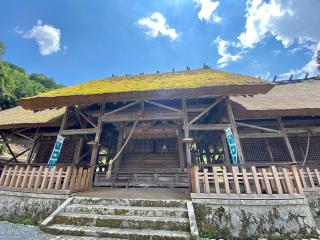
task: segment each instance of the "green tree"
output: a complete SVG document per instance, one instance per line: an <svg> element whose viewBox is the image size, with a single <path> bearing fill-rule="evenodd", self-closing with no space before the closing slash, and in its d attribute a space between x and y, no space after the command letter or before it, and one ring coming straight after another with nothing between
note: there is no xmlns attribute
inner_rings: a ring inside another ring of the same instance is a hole
<svg viewBox="0 0 320 240"><path fill-rule="evenodd" d="M1 59L5 52L5 45L0 41L0 110L10 108L16 106L16 101L21 98L33 96L38 94L49 90L59 88L64 86L56 83L53 79L47 77L43 74L37 74L35 73L29 74L22 68L9 62L5 61L1 61Z"/></svg>
<svg viewBox="0 0 320 240"><path fill-rule="evenodd" d="M0 59L1 61L2 57L5 53L5 51L6 49L4 44L1 40L0 43Z"/></svg>

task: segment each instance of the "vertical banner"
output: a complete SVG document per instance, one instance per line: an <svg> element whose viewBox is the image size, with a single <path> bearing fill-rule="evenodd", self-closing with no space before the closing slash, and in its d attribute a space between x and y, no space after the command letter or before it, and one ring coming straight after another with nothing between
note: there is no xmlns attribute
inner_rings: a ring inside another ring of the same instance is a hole
<svg viewBox="0 0 320 240"><path fill-rule="evenodd" d="M52 152L50 158L48 162L48 168L53 168L56 163L57 163L62 147L64 141L64 137L63 137L60 135L58 135Z"/></svg>
<svg viewBox="0 0 320 240"><path fill-rule="evenodd" d="M237 159L237 149L234 136L230 128L226 128L228 129L225 129L226 137L230 152L231 158L232 156L231 162L232 164L236 164L238 162Z"/></svg>

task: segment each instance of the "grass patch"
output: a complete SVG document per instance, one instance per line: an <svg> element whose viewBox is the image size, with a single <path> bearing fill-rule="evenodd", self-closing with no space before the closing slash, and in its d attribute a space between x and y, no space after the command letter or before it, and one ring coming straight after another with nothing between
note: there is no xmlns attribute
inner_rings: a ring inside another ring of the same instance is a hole
<svg viewBox="0 0 320 240"><path fill-rule="evenodd" d="M42 218L38 217L30 218L32 217L26 217L16 216L14 217L2 217L1 216L0 221L7 221L11 223L15 223L27 225L32 225L36 226L40 224L43 220Z"/></svg>

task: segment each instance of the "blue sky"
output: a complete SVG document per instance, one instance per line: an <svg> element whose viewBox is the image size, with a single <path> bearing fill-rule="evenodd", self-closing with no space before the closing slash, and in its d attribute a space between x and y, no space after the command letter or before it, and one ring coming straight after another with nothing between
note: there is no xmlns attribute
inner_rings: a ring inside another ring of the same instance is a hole
<svg viewBox="0 0 320 240"><path fill-rule="evenodd" d="M3 2L0 18L0 39L8 46L4 59L20 66L30 72L40 72L66 85L70 85L85 81L116 75L162 72L177 70L184 70L188 65L192 68L200 68L204 62L213 68L271 79L276 74L285 78L292 73L297 77L304 75L307 70L312 75L316 74L315 51L320 48L320 29L317 25L320 21L320 0L188 0L162 0L157 1L145 0L110 0L106 1L96 0L60 0L50 1L30 0L26 1L11 0Z"/></svg>

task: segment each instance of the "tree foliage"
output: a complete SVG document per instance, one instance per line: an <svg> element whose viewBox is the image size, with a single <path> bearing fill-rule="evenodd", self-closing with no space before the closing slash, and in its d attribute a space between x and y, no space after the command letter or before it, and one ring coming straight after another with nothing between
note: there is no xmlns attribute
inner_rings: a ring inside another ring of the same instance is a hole
<svg viewBox="0 0 320 240"><path fill-rule="evenodd" d="M15 106L18 99L25 97L33 96L38 94L49 90L58 88L64 86L60 84L57 84L54 80L49 78L42 74L34 74L36 73L29 74L22 68L11 63L4 61L0 61L0 110L6 109Z"/></svg>
<svg viewBox="0 0 320 240"><path fill-rule="evenodd" d="M1 61L2 57L5 53L5 47L4 43L0 41L0 59Z"/></svg>

